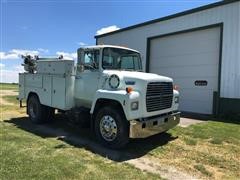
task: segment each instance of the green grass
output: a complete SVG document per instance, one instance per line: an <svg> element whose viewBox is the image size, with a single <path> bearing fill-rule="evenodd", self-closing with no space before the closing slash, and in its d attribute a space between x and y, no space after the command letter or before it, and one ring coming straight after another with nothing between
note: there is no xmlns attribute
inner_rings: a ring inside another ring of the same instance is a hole
<svg viewBox="0 0 240 180"><path fill-rule="evenodd" d="M17 100L17 96L3 96L3 99L10 103L18 104L20 102Z"/></svg>
<svg viewBox="0 0 240 180"><path fill-rule="evenodd" d="M18 84L3 83L2 83L0 83L0 90L16 90L17 92L18 88Z"/></svg>
<svg viewBox="0 0 240 180"><path fill-rule="evenodd" d="M17 98L17 96L9 95L7 96L3 96L2 98L9 103L11 103L14 105L9 104L11 105L5 105L0 107L0 111L2 112L13 111L15 110L16 112L24 110L23 109L22 107L20 110L19 105L19 101L15 98ZM23 102L23 105L26 105L25 99Z"/></svg>
<svg viewBox="0 0 240 180"><path fill-rule="evenodd" d="M178 128L175 132L179 134L180 133L185 136L189 137L189 136L193 138L202 140L207 139L217 139L218 141L235 144L240 144L240 128L239 124L230 123L220 122L214 121L216 122L211 121L210 122L201 124L196 124L198 125L191 126L188 128Z"/></svg>
<svg viewBox="0 0 240 180"><path fill-rule="evenodd" d="M0 159L1 164L0 175L1 179L155 179L160 178L159 176L143 172L131 166L124 163L117 163L90 152L83 148L75 147L54 138L43 138L22 130L12 125L0 121L0 140L1 144L0 149L1 154Z"/></svg>
<svg viewBox="0 0 240 180"><path fill-rule="evenodd" d="M209 141L209 142L213 144L222 144L223 142L221 138L214 138Z"/></svg>
<svg viewBox="0 0 240 180"><path fill-rule="evenodd" d="M196 145L197 144L197 140L192 138L186 137L183 139L187 145Z"/></svg>

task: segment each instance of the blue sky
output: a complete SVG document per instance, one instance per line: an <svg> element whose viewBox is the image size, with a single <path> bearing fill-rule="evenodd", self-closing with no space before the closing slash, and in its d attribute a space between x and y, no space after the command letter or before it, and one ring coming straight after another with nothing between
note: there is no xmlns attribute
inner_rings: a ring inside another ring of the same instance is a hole
<svg viewBox="0 0 240 180"><path fill-rule="evenodd" d="M4 0L0 0L1 4L1 39L0 37L1 45L0 54L1 60L0 64L1 72L0 82L18 82L17 73L22 70L21 64L22 60L18 58L20 54L38 54L41 56L55 56L58 54L62 54L66 56L75 58L77 48L84 45L94 45L95 41L94 36L99 32L103 33L107 30L113 30L117 28L122 28L154 19L215 2L217 1L212 0L148 0L138 1L134 0L130 1L123 0L113 1L108 0L102 1L91 1L81 0L77 1L57 0L44 0L32 1L22 0L16 1Z"/></svg>

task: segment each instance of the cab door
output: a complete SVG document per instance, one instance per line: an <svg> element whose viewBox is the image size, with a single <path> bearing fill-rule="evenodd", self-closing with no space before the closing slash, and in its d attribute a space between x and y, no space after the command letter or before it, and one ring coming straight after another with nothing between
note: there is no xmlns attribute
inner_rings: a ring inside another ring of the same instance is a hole
<svg viewBox="0 0 240 180"><path fill-rule="evenodd" d="M75 97L77 100L77 104L79 105L83 105L90 108L94 97L99 85L100 74L99 67L99 58L100 54L99 50L85 50L80 53L80 57L78 61L78 66L76 75L75 80Z"/></svg>

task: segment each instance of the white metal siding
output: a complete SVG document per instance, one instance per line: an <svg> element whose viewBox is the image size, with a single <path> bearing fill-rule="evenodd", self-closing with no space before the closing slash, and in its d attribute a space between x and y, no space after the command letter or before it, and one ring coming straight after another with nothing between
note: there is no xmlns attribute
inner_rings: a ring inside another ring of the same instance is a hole
<svg viewBox="0 0 240 180"><path fill-rule="evenodd" d="M122 45L127 46L131 48L139 50L143 56L143 65L145 68L146 58L146 52L147 38L150 37L194 28L211 25L211 24L224 23L223 38L222 60L221 79L221 97L232 98L240 98L240 62L240 55L239 51L240 47L240 2L233 3L205 10L191 14L160 22L136 28L110 35L104 37L98 38L98 44L105 44Z"/></svg>
<svg viewBox="0 0 240 180"><path fill-rule="evenodd" d="M174 79L174 83L180 86L180 95L181 93L180 108L181 111L194 112L206 114L212 114L213 100L213 92L218 90L218 71L219 57L220 35L220 28L212 28L208 29L202 30L163 37L153 39L150 43L150 71L157 74L165 75ZM196 86L194 82L202 80L207 81L207 86Z"/></svg>

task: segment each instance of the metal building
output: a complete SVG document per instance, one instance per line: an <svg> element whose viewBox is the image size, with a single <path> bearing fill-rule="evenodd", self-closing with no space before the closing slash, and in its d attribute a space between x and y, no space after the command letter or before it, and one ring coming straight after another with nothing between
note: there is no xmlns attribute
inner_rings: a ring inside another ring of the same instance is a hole
<svg viewBox="0 0 240 180"><path fill-rule="evenodd" d="M190 112L205 114L218 114L226 112L240 112L240 0L229 0L227 1L222 1L183 12L158 19L135 25L112 32L96 36L96 44L106 44L121 45L138 50L142 53L143 65L146 71L168 76L174 78L174 83L180 86L181 97L180 104L180 110Z"/></svg>

